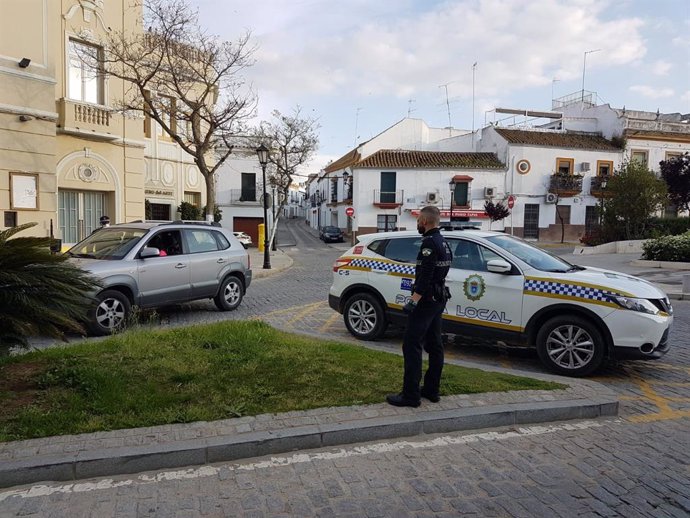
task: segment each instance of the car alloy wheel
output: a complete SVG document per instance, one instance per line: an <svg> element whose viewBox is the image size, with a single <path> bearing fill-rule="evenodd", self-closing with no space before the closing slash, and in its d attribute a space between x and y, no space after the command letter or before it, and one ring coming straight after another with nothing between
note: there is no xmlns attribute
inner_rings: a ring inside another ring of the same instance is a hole
<svg viewBox="0 0 690 518"><path fill-rule="evenodd" d="M366 340L374 340L384 333L386 326L385 315L381 306L377 299L372 295L367 293L359 293L351 297L347 302L344 311L344 318L346 326L352 335L359 339Z"/></svg>
<svg viewBox="0 0 690 518"><path fill-rule="evenodd" d="M93 335L106 335L117 331L125 327L130 312L131 306L129 300L125 295L118 291L112 290L107 290L98 295L96 305L91 316L89 327Z"/></svg>
<svg viewBox="0 0 690 518"><path fill-rule="evenodd" d="M593 323L586 319L578 316L552 318L543 325L537 336L537 348L539 356L543 363L559 374L574 376L584 376L593 372L602 364L605 354L605 342L599 330Z"/></svg>
<svg viewBox="0 0 690 518"><path fill-rule="evenodd" d="M232 275L225 279L220 288L218 293L214 299L214 302L218 308L223 311L235 310L241 303L243 296L243 287L241 281L236 276Z"/></svg>

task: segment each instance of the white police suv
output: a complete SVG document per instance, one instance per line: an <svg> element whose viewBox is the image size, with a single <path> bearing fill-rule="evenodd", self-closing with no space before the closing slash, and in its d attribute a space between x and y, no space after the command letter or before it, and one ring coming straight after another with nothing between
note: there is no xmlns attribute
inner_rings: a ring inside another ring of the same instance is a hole
<svg viewBox="0 0 690 518"><path fill-rule="evenodd" d="M628 275L595 268L576 266L510 235L493 232L466 230L443 232L453 252L452 265L446 280L452 296L443 315L444 333L477 337L516 346L536 346L540 358L552 370L564 375L583 376L595 371L606 358L628 359L657 359L669 350L668 338L673 310L666 295L647 281ZM334 279L329 294L329 306L343 315L347 329L358 339L371 340L381 337L390 321L404 322L407 317L401 310L410 295L421 237L417 232L403 231L359 236L358 244L337 259L333 267Z"/></svg>

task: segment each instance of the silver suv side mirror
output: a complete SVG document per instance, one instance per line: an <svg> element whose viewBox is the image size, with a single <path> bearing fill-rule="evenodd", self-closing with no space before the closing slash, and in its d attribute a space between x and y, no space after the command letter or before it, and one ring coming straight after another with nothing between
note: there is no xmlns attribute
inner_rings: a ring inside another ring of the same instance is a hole
<svg viewBox="0 0 690 518"><path fill-rule="evenodd" d="M151 257L156 257L160 256L160 251L158 248L152 247L144 247L140 253L139 258L143 259Z"/></svg>

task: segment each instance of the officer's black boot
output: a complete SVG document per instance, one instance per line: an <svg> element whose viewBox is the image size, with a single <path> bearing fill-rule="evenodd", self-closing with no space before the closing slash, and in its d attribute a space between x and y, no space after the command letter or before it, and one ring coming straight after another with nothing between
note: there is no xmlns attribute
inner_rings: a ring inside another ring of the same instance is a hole
<svg viewBox="0 0 690 518"><path fill-rule="evenodd" d="M386 401L390 404L394 406L403 407L419 407L421 403L420 399L415 399L406 397L402 392L398 394L390 394L386 396Z"/></svg>

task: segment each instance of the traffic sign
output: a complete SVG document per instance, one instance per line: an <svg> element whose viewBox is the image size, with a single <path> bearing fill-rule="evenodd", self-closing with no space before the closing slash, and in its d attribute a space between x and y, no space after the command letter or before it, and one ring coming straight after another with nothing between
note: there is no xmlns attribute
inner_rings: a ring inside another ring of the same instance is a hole
<svg viewBox="0 0 690 518"><path fill-rule="evenodd" d="M348 207L345 212L348 217L352 217L354 214L354 208L352 207Z"/></svg>
<svg viewBox="0 0 690 518"><path fill-rule="evenodd" d="M508 197L508 202L507 202L509 210L513 208L515 203L515 199L512 195Z"/></svg>

